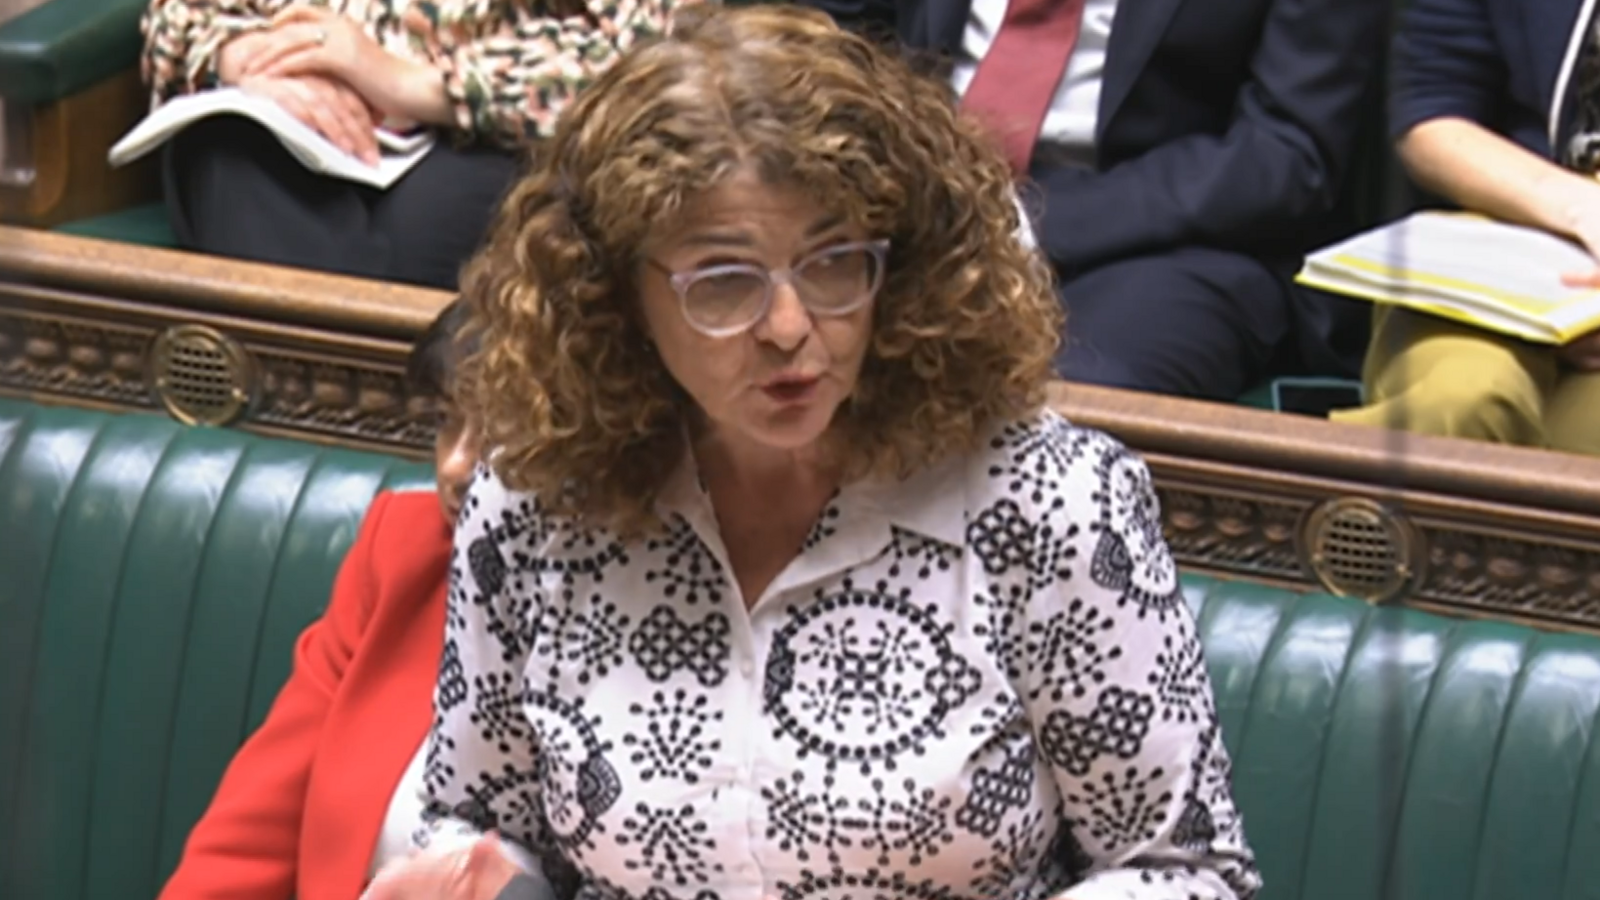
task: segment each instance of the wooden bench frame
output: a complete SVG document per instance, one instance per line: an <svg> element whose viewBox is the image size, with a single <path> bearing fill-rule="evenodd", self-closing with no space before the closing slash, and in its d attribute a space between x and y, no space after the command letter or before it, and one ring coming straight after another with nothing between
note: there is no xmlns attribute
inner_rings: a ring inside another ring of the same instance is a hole
<svg viewBox="0 0 1600 900"><path fill-rule="evenodd" d="M1052 404L1073 421L1114 434L1148 459L1162 497L1166 532L1178 561L1191 570L1270 583L1354 593L1329 561L1330 521L1379 529L1398 545L1396 588L1381 597L1453 614L1510 619L1550 627L1600 632L1600 460L1539 451L1412 436L1254 410L1074 385L1057 385ZM30 231L0 228L0 393L41 402L123 410L161 411L165 407L151 363L152 348L175 329L196 329L228 345L250 374L249 396L235 425L255 432L425 457L431 440L426 410L405 391L402 366L411 341L450 298L441 292Z"/></svg>
<svg viewBox="0 0 1600 900"><path fill-rule="evenodd" d="M35 105L8 106L0 97L0 116L5 116L5 127L0 130L0 221L39 227L49 227L150 202L159 196L160 186L156 153L123 168L111 168L105 158L111 146L140 119L149 98L136 69L128 69L58 101Z"/></svg>

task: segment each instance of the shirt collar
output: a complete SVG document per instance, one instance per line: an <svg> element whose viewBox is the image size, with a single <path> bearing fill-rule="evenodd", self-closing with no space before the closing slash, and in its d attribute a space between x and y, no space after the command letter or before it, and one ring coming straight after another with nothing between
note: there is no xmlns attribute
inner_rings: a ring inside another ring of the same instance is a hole
<svg viewBox="0 0 1600 900"><path fill-rule="evenodd" d="M854 520L874 519L957 548L964 544L967 509L964 456L958 454L917 472L904 479L866 479L844 486L830 506L837 506L840 524ZM657 512L666 520L676 513L692 520L702 514L712 520L710 501L692 452L685 452L663 486L656 503Z"/></svg>
<svg viewBox="0 0 1600 900"><path fill-rule="evenodd" d="M895 526L956 548L963 546L966 528L966 501L965 467L961 457L956 455L919 471L904 479L867 480L851 485L841 492L842 514L847 516L858 511L855 507L859 504L861 514L875 511Z"/></svg>

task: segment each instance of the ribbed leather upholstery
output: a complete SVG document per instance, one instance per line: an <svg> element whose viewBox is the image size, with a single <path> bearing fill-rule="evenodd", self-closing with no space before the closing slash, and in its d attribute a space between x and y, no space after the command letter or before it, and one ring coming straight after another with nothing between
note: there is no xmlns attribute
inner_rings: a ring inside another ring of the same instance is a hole
<svg viewBox="0 0 1600 900"><path fill-rule="evenodd" d="M391 458L253 438L236 431L188 429L164 418L47 408L0 399L0 898L7 900L145 900L155 895L235 747L261 719L288 670L294 636L324 607L332 577L373 495L387 486L432 486L427 468Z"/></svg>
<svg viewBox="0 0 1600 900"><path fill-rule="evenodd" d="M294 635L321 610L335 569L371 497L382 487L429 484L426 469L386 458L181 426L150 416L114 416L0 400L0 900L143 900L153 897L233 749L260 718L286 673ZM1236 791L1268 885L1263 900L1573 900L1600 897L1600 747L1592 738L1600 702L1600 640L1473 623L1246 584L1189 577L1235 767Z"/></svg>

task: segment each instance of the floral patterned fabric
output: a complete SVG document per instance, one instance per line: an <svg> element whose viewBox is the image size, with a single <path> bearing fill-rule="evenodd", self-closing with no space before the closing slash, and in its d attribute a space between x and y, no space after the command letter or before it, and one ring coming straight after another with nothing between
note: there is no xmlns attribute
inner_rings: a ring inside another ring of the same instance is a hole
<svg viewBox="0 0 1600 900"><path fill-rule="evenodd" d="M998 430L981 452L930 469L901 484L852 484L830 502L798 556L748 610L731 576L710 502L687 464L661 495L665 533L633 542L573 524L481 473L470 491L457 533L443 656L424 780L430 812L416 843L435 847L490 828L534 851L557 884L577 887L580 900L1244 900L1260 883L1230 791L1230 770L1195 625L1183 598L1146 466L1113 440L1048 414Z"/></svg>
<svg viewBox="0 0 1600 900"><path fill-rule="evenodd" d="M455 124L460 133L509 149L550 133L557 116L573 96L634 43L665 32L673 9L697 0L332 0L324 5L364 25L367 33L389 52L437 66L455 109ZM215 87L218 49L236 34L267 27L274 15L297 0L153 0L140 23L145 42L142 67L156 107L171 97Z"/></svg>

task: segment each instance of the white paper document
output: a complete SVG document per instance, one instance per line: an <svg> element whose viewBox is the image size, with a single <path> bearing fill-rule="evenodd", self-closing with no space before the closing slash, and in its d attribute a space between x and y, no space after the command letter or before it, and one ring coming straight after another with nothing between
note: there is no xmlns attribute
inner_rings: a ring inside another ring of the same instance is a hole
<svg viewBox="0 0 1600 900"><path fill-rule="evenodd" d="M1298 280L1335 293L1406 307L1537 342L1561 344L1600 325L1600 290L1563 284L1562 274L1593 272L1600 265L1582 246L1541 231L1461 213L1420 212L1310 254Z"/></svg>
<svg viewBox="0 0 1600 900"><path fill-rule="evenodd" d="M190 124L209 115L244 115L271 131L294 157L313 172L382 189L388 188L416 165L432 148L436 138L428 131L403 136L383 129L375 129L381 156L376 165L370 165L342 150L268 98L230 87L210 90L171 99L144 118L110 150L108 160L112 166L122 166L152 152Z"/></svg>

